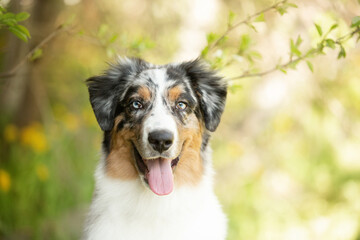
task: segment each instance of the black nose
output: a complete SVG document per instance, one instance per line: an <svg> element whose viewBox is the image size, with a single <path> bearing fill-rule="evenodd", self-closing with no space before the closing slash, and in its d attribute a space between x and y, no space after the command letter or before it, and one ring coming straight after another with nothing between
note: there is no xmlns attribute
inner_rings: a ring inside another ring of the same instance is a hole
<svg viewBox="0 0 360 240"><path fill-rule="evenodd" d="M168 150L171 146L173 142L173 139L174 137L172 133L166 130L158 130L149 133L148 140L151 145L153 148L155 150L161 153L162 152Z"/></svg>

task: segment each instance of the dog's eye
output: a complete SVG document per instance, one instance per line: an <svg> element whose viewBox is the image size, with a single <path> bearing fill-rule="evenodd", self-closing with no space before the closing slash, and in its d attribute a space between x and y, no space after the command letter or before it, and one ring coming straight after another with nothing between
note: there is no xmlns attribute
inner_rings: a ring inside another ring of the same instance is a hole
<svg viewBox="0 0 360 240"><path fill-rule="evenodd" d="M178 102L176 106L177 109L181 110L185 110L187 107L187 103L183 102Z"/></svg>
<svg viewBox="0 0 360 240"><path fill-rule="evenodd" d="M131 104L131 108L135 109L136 110L144 108L143 107L142 103L139 101L133 101Z"/></svg>

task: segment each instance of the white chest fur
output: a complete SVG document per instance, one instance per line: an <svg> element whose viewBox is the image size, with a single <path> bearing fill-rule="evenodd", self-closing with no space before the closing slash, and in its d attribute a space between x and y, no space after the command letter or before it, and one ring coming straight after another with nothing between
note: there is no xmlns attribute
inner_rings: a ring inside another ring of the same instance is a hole
<svg viewBox="0 0 360 240"><path fill-rule="evenodd" d="M204 176L202 182L195 187L182 187L173 191L170 195L164 196L158 196L143 186L140 180L127 181L123 181L111 179L105 176L101 163L96 171L96 190L87 221L84 237L87 240L111 240L115 239L134 240L170 240L190 240L194 239L221 240L225 239L226 235L226 218L222 211L217 199L213 192L212 188L211 177Z"/></svg>

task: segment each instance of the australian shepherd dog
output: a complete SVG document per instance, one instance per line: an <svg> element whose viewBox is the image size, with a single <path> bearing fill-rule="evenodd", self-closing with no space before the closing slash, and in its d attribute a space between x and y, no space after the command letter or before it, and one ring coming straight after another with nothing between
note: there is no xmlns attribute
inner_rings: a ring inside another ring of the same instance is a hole
<svg viewBox="0 0 360 240"><path fill-rule="evenodd" d="M83 239L90 240L192 240L222 240L226 238L226 218L213 191L213 174L209 142L210 134L216 130L223 112L227 93L227 87L223 79L199 60L167 65L154 65L138 58L125 58L112 65L103 75L93 77L87 80L90 101L97 120L104 134L102 149L103 153L95 174L96 185L92 203L85 226Z"/></svg>

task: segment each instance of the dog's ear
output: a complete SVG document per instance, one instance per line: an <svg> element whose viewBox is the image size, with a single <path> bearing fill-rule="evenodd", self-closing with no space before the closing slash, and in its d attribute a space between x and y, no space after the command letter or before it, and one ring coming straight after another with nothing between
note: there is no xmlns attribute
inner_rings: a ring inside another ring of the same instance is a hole
<svg viewBox="0 0 360 240"><path fill-rule="evenodd" d="M127 83L133 80L138 73L148 68L149 64L143 60L138 58L119 58L117 63L111 65L104 75L89 78L86 82L90 97L90 101L97 120L100 126L103 131L108 131L113 128L115 115L117 110L118 103L122 100L120 95L126 91Z"/></svg>
<svg viewBox="0 0 360 240"><path fill-rule="evenodd" d="M88 88L90 99L91 104L95 115L98 122L100 126L103 131L108 131L112 129L114 123L115 111L117 103L117 91L118 85L117 87L118 82L107 75L97 76L89 78L86 82Z"/></svg>
<svg viewBox="0 0 360 240"><path fill-rule="evenodd" d="M183 63L179 66L186 71L186 73L196 94L199 101L205 124L205 127L210 131L215 131L220 121L221 116L224 110L227 92L227 86L224 80L216 74L216 72L212 70L198 59L188 62Z"/></svg>

